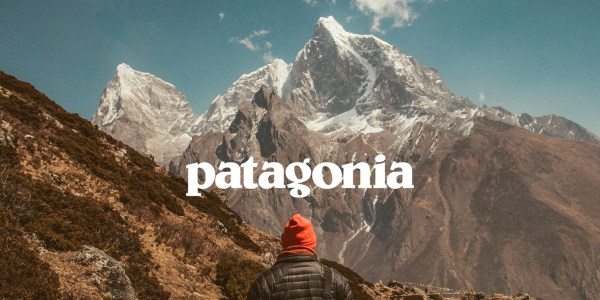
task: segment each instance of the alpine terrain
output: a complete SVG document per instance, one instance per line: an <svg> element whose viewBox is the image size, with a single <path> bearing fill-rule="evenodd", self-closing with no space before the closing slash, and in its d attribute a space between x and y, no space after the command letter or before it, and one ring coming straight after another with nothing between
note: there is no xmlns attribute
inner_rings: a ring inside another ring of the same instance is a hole
<svg viewBox="0 0 600 300"><path fill-rule="evenodd" d="M517 115L498 107L479 107L468 99L455 96L446 86L439 73L377 37L346 32L332 17L319 19L313 35L291 64L279 60L241 77L197 119L184 108L178 116L169 104L162 110L162 98L153 93L127 92L157 90L171 85L137 71L130 73L153 81L129 80L130 86L116 84L119 70L105 91L94 119L99 128L128 143L127 137L140 136L129 145L137 149L150 152L161 165L174 156L168 170L185 177L187 164L205 160L216 165L221 161L243 162L251 156L258 161L276 161L285 164L310 158L311 166L327 161L339 164L364 161L372 164L376 154L386 154L388 167L391 161L407 161L413 166L415 189L319 189L313 186L311 195L301 199L292 198L285 189L260 190L231 189L224 191L229 206L247 222L263 230L278 234L282 225L295 211L310 216L319 236L318 252L324 257L345 264L370 280L400 280L456 288L513 293L528 291L542 298L557 299L600 299L600 206L596 200L600 189L600 138L572 121L555 115L534 117L524 113ZM165 156L156 148L171 147L167 141L182 135L193 137L184 151ZM155 126L177 123L179 131L166 131ZM181 95L172 88L169 95Z"/></svg>
<svg viewBox="0 0 600 300"><path fill-rule="evenodd" d="M214 192L201 198L185 197L185 182L154 164L151 159L111 137L77 115L68 113L29 84L0 72L0 257L0 299L244 299L252 281L274 261L280 247L276 238L247 226ZM425 292L417 287L397 282L371 284L349 269L332 261L322 260L326 264L341 271L349 281L356 299L380 299L387 296L408 299L460 299L445 296L449 291L441 289ZM450 291L451 296L498 300L497 296L487 297L479 292L463 291ZM526 294L501 299L535 300Z"/></svg>

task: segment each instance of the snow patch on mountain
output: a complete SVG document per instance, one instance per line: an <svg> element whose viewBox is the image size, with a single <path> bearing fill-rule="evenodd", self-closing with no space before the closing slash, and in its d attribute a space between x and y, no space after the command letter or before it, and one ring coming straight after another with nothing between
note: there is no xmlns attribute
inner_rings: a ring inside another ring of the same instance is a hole
<svg viewBox="0 0 600 300"><path fill-rule="evenodd" d="M327 134L342 131L349 131L355 133L376 133L385 130L384 128L374 126L370 124L375 117L381 113L380 111L375 111L368 115L359 115L354 108L346 112L329 118L328 119L326 113L320 113L314 120L306 121L306 126L313 131L319 131Z"/></svg>

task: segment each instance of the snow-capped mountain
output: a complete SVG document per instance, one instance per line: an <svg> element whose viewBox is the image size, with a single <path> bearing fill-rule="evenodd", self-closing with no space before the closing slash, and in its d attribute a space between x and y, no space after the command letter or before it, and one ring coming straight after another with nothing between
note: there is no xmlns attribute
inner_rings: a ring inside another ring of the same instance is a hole
<svg viewBox="0 0 600 300"><path fill-rule="evenodd" d="M408 129L418 123L429 124L441 130L449 130L456 134L467 135L473 125L472 118L484 117L505 122L534 132L569 140L579 140L600 144L600 138L573 122L557 116L532 117L526 114L517 115L498 107L479 107L468 99L457 97L448 89L437 70L422 65L414 58L403 53L396 47L372 35L360 35L347 32L333 17L323 17L318 20L313 36L298 53L292 65L278 60L249 74L244 75L229 88L225 94L216 98L206 113L202 115L202 133L224 132L232 121L241 102L251 102L254 93L261 85L267 85L285 100L310 129L335 135L339 133L350 134L377 132L387 129L402 139L401 143L408 141ZM547 122L550 118L557 122Z"/></svg>
<svg viewBox="0 0 600 300"><path fill-rule="evenodd" d="M287 190L231 189L225 191L229 205L249 223L267 231L278 232L291 213L298 212L311 217L319 238L319 254L346 264L370 279L404 278L452 287L485 287L493 291L498 285L511 291L521 288L515 281L541 292L553 289L569 300L578 292L565 289L576 285L581 290L588 285L577 277L580 271L559 254L566 253L595 266L598 259L569 245L583 245L589 240L592 249L600 249L600 240L594 232L599 214L588 189L574 189L594 185L600 177L596 167L598 146L585 143L569 143L541 135L600 144L599 138L574 122L558 116L533 117L526 114L517 115L498 107L479 107L469 100L455 96L447 87L437 71L421 64L395 47L371 35L360 35L347 32L331 17L319 19L313 35L290 65L278 60L240 78L223 94L214 99L209 109L200 117L173 117L187 136L195 134L186 150L171 162L169 169L185 177L185 165L196 162L243 161L251 155L257 161L275 161L285 164L311 157L311 166L325 161L340 164L372 160L379 153L385 154L388 161L405 161L414 165L414 190L370 189L319 189L312 186L311 195L302 199L292 199ZM158 117L141 109L123 109L118 98L147 103L150 96L137 92L140 98L109 96L121 90L117 79L109 85L97 114L106 120L113 135L124 134L124 141L133 136L141 143L157 140L152 122ZM529 268L535 269L540 276L517 281ZM126 90L146 91L143 83L132 81ZM543 269L550 264L561 270L559 275L546 275ZM592 166L580 182L571 182L587 165ZM513 248L506 248L506 238L520 236ZM557 230L570 229L562 236L564 244L556 244ZM585 291L591 295L599 294L597 285ZM156 106L139 104L149 110L160 111ZM518 266L507 264L517 258L523 259ZM528 220L529 216L542 216L544 221ZM587 277L596 271L586 269ZM558 251L548 250L551 243ZM545 256L551 263L540 261ZM166 138L161 145L170 145Z"/></svg>
<svg viewBox="0 0 600 300"><path fill-rule="evenodd" d="M114 76L105 89L96 112L93 117L92 122L102 130L133 147L139 151L151 154L159 165L166 165L176 156L180 155L187 147L193 135L200 133L198 125L201 119L193 113L189 103L184 95L175 88L175 86L150 74L137 71L125 64L119 64Z"/></svg>
<svg viewBox="0 0 600 300"><path fill-rule="evenodd" d="M410 138L409 129L418 124L426 124L461 135L467 135L473 125L472 118L483 116L527 129L534 132L564 139L600 143L600 138L574 122L558 116L533 117L526 114L515 114L498 107L479 107L468 99L457 97L449 90L436 70L422 65L414 58L403 53L396 47L374 36L349 33L331 16L318 19L313 36L298 53L294 62L289 64L279 59L253 72L243 75L222 94L215 98L207 111L198 118L194 115L185 96L176 90L174 86L152 75L136 71L124 64L118 65L116 74L106 88L92 122L108 133L142 151L152 154L160 165L167 165L172 158L182 154L193 135L224 132L234 118L241 102L250 102L259 86L265 85L286 100L303 122L312 130L335 135L353 135L388 130L400 138L397 143L406 143Z"/></svg>
<svg viewBox="0 0 600 300"><path fill-rule="evenodd" d="M543 150L539 147L553 139L539 137L515 127L560 138L598 143L598 138L577 124L556 116L534 118L526 114L516 115L497 107L479 107L467 99L457 97L450 92L436 70L424 66L395 47L373 36L348 33L332 17L319 19L313 35L291 65L280 68L268 66L241 78L262 78L236 81L228 91L244 91L244 95L228 93L215 101L204 117L222 126L194 138L182 156L169 165L171 170L185 177L185 165L195 162L244 161L251 156L257 161L276 161L285 165L309 157L313 166L321 162L345 163L363 161L370 162L381 152L391 161L408 161L415 167L415 190L365 189L337 189L323 190L311 185L311 195L302 199L292 199L287 190L231 189L224 191L229 205L249 223L264 230L278 232L288 216L296 211L310 217L319 235L319 255L347 264L369 279L378 280L398 277L456 287L484 286L490 289L497 286L514 291L520 289L511 279L526 271L521 267L505 269L498 259L504 262L519 257L525 265L542 270L545 264L538 259L540 253L565 270L572 267L542 245L552 239L554 228L574 226L577 221L568 210L547 211L545 205L561 205L560 192L550 194L540 191L556 191L559 184L578 173L572 168L567 174L548 172L549 165L565 168L576 159L576 152L560 153L565 146L558 139L552 150ZM538 293L567 287L578 272L565 271L564 279L552 283L546 275L521 281L522 286L539 286ZM520 247L532 249L532 255L518 255L502 239L507 234L536 237L518 241ZM545 216L547 227L530 227L528 215ZM559 245L560 251L593 262L593 257ZM593 206L587 197L575 190L569 189L575 200ZM509 230L488 221L491 217L498 222L509 220L515 226ZM579 211L591 223L597 210ZM570 242L580 244L597 237L583 236ZM269 84L265 78L278 78L277 85ZM594 146L585 144L590 153L597 152ZM509 172L515 164L520 171L514 174ZM545 182L534 179L552 174ZM574 293L564 292L566 298ZM595 287L587 291L593 295Z"/></svg>
<svg viewBox="0 0 600 300"><path fill-rule="evenodd" d="M456 102L451 92L446 88L437 71L423 66L411 57L405 55L397 48L371 35L358 35L347 32L331 17L319 19L313 36L296 57L287 87L289 88L283 96L296 105L304 108L304 116L313 120L316 112L332 116L355 109L359 114L363 115L378 109L399 108L416 100L419 104L435 107L441 104ZM420 103L426 100L432 103Z"/></svg>

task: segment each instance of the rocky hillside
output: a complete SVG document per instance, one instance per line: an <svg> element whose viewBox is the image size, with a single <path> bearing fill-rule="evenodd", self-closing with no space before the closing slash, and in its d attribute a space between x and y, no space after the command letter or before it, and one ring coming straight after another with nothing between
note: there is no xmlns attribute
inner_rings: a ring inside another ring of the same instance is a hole
<svg viewBox="0 0 600 300"><path fill-rule="evenodd" d="M196 299L241 298L246 284L269 264L277 250L277 242L273 237L250 228L213 193L209 193L203 198L186 199L184 181L167 173L148 157L117 141L77 115L68 113L33 87L6 74L0 73L0 262L0 299L57 299L64 298L87 299Z"/></svg>

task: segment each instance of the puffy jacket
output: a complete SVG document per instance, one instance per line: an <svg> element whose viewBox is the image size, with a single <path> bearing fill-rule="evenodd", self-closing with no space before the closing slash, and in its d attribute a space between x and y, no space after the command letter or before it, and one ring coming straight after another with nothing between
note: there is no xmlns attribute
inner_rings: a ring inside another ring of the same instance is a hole
<svg viewBox="0 0 600 300"><path fill-rule="evenodd" d="M291 254L277 261L270 269L265 271L255 280L247 297L247 300L302 299L326 299L324 295L325 289L325 269L315 256L306 254ZM331 299L353 299L352 292L345 278L336 269L331 269L332 273L331 295Z"/></svg>

